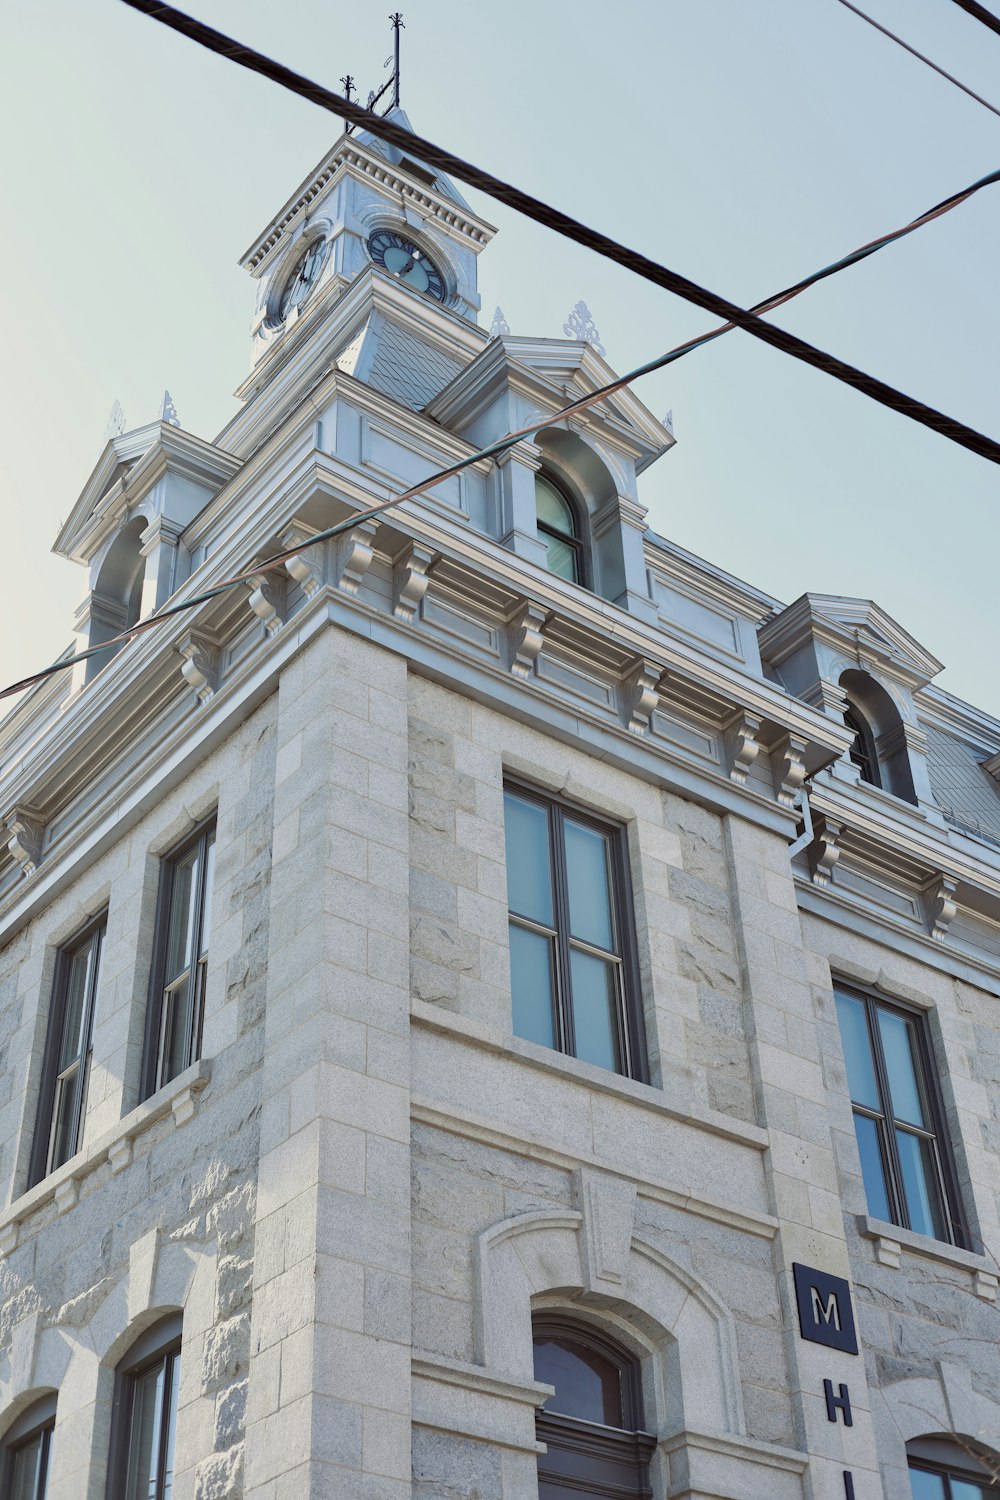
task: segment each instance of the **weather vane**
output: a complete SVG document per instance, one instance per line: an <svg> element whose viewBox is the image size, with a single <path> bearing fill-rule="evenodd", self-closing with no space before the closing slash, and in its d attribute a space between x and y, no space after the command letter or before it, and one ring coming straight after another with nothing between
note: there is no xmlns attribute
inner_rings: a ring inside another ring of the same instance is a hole
<svg viewBox="0 0 1000 1500"><path fill-rule="evenodd" d="M370 91L364 107L373 112L386 94L391 88L391 100L382 113L387 113L399 106L400 102L400 32L404 27L402 12L395 11L389 15L389 21L394 33L393 53L384 62L384 68L392 67L393 71L380 89ZM354 77L348 74L341 78L345 98L351 101L355 83ZM346 126L346 133L351 133L354 128L349 122Z"/></svg>

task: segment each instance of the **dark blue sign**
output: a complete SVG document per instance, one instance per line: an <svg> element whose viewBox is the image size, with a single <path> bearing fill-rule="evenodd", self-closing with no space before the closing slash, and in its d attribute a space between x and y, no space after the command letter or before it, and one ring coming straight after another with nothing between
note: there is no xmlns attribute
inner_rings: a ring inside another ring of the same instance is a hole
<svg viewBox="0 0 1000 1500"><path fill-rule="evenodd" d="M793 1262L793 1269L801 1337L853 1355L859 1353L853 1314L849 1283L845 1279Z"/></svg>

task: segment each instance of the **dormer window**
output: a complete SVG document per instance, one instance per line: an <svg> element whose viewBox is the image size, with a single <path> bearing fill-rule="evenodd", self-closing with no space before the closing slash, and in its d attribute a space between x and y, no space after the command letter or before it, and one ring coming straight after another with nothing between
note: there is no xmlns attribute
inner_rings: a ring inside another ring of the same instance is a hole
<svg viewBox="0 0 1000 1500"><path fill-rule="evenodd" d="M546 474L537 474L535 480L536 516L538 533L546 548L548 569L557 575L578 584L585 584L584 549L580 533L581 525L577 509L566 493Z"/></svg>
<svg viewBox="0 0 1000 1500"><path fill-rule="evenodd" d="M849 706L844 712L844 724L854 733L854 741L848 752L851 760L860 770L861 779L876 787L882 785L873 733L864 716L853 706Z"/></svg>

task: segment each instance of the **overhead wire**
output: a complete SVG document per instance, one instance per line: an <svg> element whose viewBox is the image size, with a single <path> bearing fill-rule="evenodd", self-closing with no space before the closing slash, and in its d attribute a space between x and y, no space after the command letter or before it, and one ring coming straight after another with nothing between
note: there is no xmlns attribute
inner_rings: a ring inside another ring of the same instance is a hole
<svg viewBox="0 0 1000 1500"><path fill-rule="evenodd" d="M538 422L513 431L379 504L366 508L292 546L254 563L251 567L187 599L177 601L96 646L64 657L0 691L0 699L19 693L49 677L120 645L178 614L210 601L229 589L250 582L313 546L321 544L423 493L477 463L491 459L538 431L540 425L548 426L578 414L638 380L666 366L732 330L737 325L730 321L685 341L665 353L581 397ZM960 205L979 190L1000 180L1000 170L981 179L949 197L900 228L880 236L754 306L754 314L769 311L789 301L813 285L861 261Z"/></svg>
<svg viewBox="0 0 1000 1500"><path fill-rule="evenodd" d="M1000 117L1000 109L995 106L927 56L849 0L839 0L839 3L936 72L995 115Z"/></svg>
<svg viewBox="0 0 1000 1500"><path fill-rule="evenodd" d="M569 239L622 266L645 279L722 318L764 342L856 388L864 394L991 461L1000 463L1000 442L937 410L760 317L579 221L385 117L377 115L160 0L123 0L123 3L205 47L301 96L351 123L359 125L390 144L463 181Z"/></svg>
<svg viewBox="0 0 1000 1500"><path fill-rule="evenodd" d="M993 31L1000 36L1000 18L976 0L952 0L955 4Z"/></svg>

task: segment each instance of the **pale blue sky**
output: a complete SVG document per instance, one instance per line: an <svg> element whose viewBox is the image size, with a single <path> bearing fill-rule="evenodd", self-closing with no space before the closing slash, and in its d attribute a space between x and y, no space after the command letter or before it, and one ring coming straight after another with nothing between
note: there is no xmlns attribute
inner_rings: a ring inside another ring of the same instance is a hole
<svg viewBox="0 0 1000 1500"><path fill-rule="evenodd" d="M7 680L51 659L67 644L85 575L48 551L99 455L111 402L121 399L131 427L152 419L167 385L186 428L211 439L236 407L231 393L247 372L252 286L236 259L339 132L334 118L178 38L114 0L5 0L0 17L0 118L5 235L0 243L0 283L6 287L0 421L8 542L0 644L0 676ZM417 130L746 306L998 167L1000 121L830 0L509 0L501 8L452 0L404 0L403 102ZM678 446L643 478L640 493L656 529L788 602L806 590L874 598L947 665L939 684L997 714L1000 710L996 638L998 468L737 332L636 387L656 414L673 408ZM1000 189L995 188L899 245L807 293L778 317L787 328L998 438ZM515 334L557 336L574 301L588 301L614 367L625 370L713 323L705 314L474 194L467 195L501 231L479 262L485 322L499 301ZM390 46L386 0L189 0L188 10L332 87L349 70L365 90L380 83ZM872 13L1000 106L1000 41L947 0L867 0Z"/></svg>

